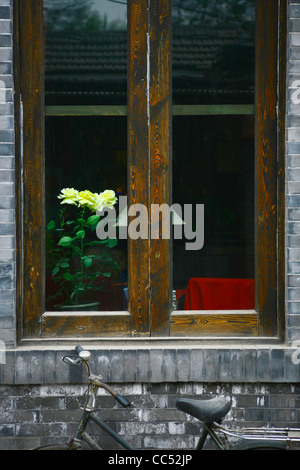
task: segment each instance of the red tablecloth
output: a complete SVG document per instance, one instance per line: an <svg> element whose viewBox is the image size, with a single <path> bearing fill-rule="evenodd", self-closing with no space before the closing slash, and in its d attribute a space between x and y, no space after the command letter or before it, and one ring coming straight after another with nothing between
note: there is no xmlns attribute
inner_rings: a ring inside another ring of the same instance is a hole
<svg viewBox="0 0 300 470"><path fill-rule="evenodd" d="M241 309L254 309L255 303L255 283L253 279L239 279L217 278L191 278L187 287L184 308L186 310L223 310L228 309L232 310Z"/></svg>

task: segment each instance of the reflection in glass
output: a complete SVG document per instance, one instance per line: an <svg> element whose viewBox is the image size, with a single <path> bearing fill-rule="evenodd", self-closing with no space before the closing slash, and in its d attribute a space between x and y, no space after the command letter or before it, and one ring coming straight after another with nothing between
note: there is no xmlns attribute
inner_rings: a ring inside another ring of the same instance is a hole
<svg viewBox="0 0 300 470"><path fill-rule="evenodd" d="M254 279L254 136L255 40L254 36L255 14L255 1L233 0L216 1L196 0L173 0L173 63L172 67L173 87L173 202L181 204L204 204L204 247L198 251L185 250L185 240L173 240L173 287L177 294L177 309L214 309L211 305L201 306L186 299L192 295L190 291L191 279L196 278L200 285L202 279L239 279ZM240 308L233 300L231 307L221 299L217 309ZM248 308L254 308L254 291L251 284L251 296ZM219 296L215 290L214 297Z"/></svg>
<svg viewBox="0 0 300 470"><path fill-rule="evenodd" d="M108 0L47 0L44 2L45 8L46 52L46 69L45 92L46 105L95 105L104 104L115 105L126 104L127 83L126 78L127 63L126 18L126 5L113 3Z"/></svg>
<svg viewBox="0 0 300 470"><path fill-rule="evenodd" d="M45 36L45 74L46 138L45 172L46 180L46 222L48 229L46 236L47 269L46 310L66 309L67 298L62 291L66 286L65 282L79 278L82 270L92 278L94 273L98 274L95 287L89 284L83 295L79 296L82 280L78 281L72 302L79 303L77 297L86 303L97 301L97 305L90 307L94 310L127 310L127 245L118 239L117 246L101 246L95 231L91 232L87 226L80 227L70 220L80 220L75 206L68 205L73 217L66 218L64 227L72 229L68 236L78 238L84 233L83 242L90 241L89 252L85 253L83 263L70 257L72 249L78 256L78 250L70 245L59 246L61 252L54 253L51 227L55 224L55 248L61 237L61 219L60 212L63 207L57 197L63 188L74 188L80 191L87 190L98 194L107 189L112 189L118 196L127 194L127 119L124 112L120 112L127 103L127 75L126 4L117 4L108 0L44 0ZM87 209L85 217L96 215L92 210ZM115 206L117 216L119 206Z"/></svg>

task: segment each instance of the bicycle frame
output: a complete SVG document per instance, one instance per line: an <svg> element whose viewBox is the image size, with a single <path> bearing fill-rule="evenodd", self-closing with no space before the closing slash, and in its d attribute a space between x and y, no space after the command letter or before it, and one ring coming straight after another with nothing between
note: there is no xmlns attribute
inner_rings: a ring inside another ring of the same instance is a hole
<svg viewBox="0 0 300 470"><path fill-rule="evenodd" d="M229 450L230 447L227 441L225 433L224 436L224 444L219 437L214 431L214 424L209 424L203 423L203 427L202 432L200 436L200 438L196 447L196 450L202 450L206 441L208 435L209 435L220 450Z"/></svg>
<svg viewBox="0 0 300 470"><path fill-rule="evenodd" d="M123 447L127 450L133 450L131 446L106 424L93 413L95 412L85 409L84 410L74 437L68 442L68 446L72 449L80 449L82 446L82 441L85 441L92 449L97 450L103 450L86 431L86 428L89 422L92 421L102 429L117 442Z"/></svg>
<svg viewBox="0 0 300 470"><path fill-rule="evenodd" d="M267 446L276 448L289 449L292 444L300 442L300 428L254 428L256 427L249 428L245 428L242 432L229 430L216 423L208 424L204 423L202 432L196 450L202 450L208 435L209 435L220 450L241 449L255 447L263 447ZM229 436L242 441L237 446L230 445L227 439ZM219 437L218 433L221 433L224 441Z"/></svg>

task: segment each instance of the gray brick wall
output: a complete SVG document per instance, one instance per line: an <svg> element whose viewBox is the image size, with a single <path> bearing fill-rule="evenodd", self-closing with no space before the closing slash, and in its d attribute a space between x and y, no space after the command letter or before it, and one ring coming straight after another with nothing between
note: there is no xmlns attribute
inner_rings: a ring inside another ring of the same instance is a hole
<svg viewBox="0 0 300 470"><path fill-rule="evenodd" d="M223 423L231 429L240 430L247 426L263 426L268 423L277 427L296 426L299 422L299 410L300 390L298 386L290 385L279 386L274 384L247 385L235 384L211 384L195 382L196 383L126 384L128 385L112 384L118 391L129 399L131 407L127 409L121 408L112 397L100 392L96 404L101 409L98 415L136 449L193 449L198 441L201 425L196 419L176 409L176 399L181 398L207 398L218 395L226 397L231 402L232 407ZM84 402L85 387L78 385L71 386L47 385L34 387L12 386L3 388L3 395L0 399L1 412L0 419L0 449L31 448L38 445L67 442L75 431L77 422L81 415L80 407ZM102 432L101 443L107 449L121 448ZM215 449L214 444L209 441L207 449Z"/></svg>
<svg viewBox="0 0 300 470"><path fill-rule="evenodd" d="M14 191L14 123L12 57L12 13L11 0L0 0L0 340L5 342L6 348L13 347L15 344L15 269L15 214Z"/></svg>

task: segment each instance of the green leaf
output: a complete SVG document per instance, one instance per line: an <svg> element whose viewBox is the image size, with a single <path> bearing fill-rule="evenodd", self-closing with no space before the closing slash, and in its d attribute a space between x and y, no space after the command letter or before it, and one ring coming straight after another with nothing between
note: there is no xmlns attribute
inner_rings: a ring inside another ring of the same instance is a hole
<svg viewBox="0 0 300 470"><path fill-rule="evenodd" d="M63 237L59 240L58 245L63 246L68 246L72 243L72 239L73 238L65 236L67 237Z"/></svg>
<svg viewBox="0 0 300 470"><path fill-rule="evenodd" d="M55 227L55 222L56 221L52 220L47 224L47 230L53 230Z"/></svg>
<svg viewBox="0 0 300 470"><path fill-rule="evenodd" d="M69 267L69 263L67 262L61 262L60 265L60 267L65 268Z"/></svg>
<svg viewBox="0 0 300 470"><path fill-rule="evenodd" d="M54 276L59 272L60 268L60 266L56 266L52 271L52 276Z"/></svg>
<svg viewBox="0 0 300 470"><path fill-rule="evenodd" d="M100 216L96 215L94 215L90 216L87 220L87 224L91 226L97 224L100 219Z"/></svg>
<svg viewBox="0 0 300 470"><path fill-rule="evenodd" d="M79 238L84 238L85 234L85 231L84 230L80 230L76 233L76 237Z"/></svg>
<svg viewBox="0 0 300 470"><path fill-rule="evenodd" d="M89 268L92 264L92 257L87 257L84 259L84 263L85 267Z"/></svg>
<svg viewBox="0 0 300 470"><path fill-rule="evenodd" d="M96 240L91 242L90 242L85 245L91 247L93 246L102 245L106 243L106 240Z"/></svg>
<svg viewBox="0 0 300 470"><path fill-rule="evenodd" d="M106 243L108 247L109 246L111 248L115 247L117 244L117 239L108 238Z"/></svg>
<svg viewBox="0 0 300 470"><path fill-rule="evenodd" d="M72 279L72 277L70 273L68 272L63 274L63 278L67 281Z"/></svg>
<svg viewBox="0 0 300 470"><path fill-rule="evenodd" d="M111 273L109 272L105 272L107 273L103 273L101 274L105 277L110 277L111 275Z"/></svg>

